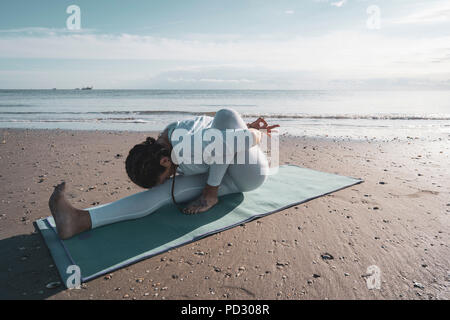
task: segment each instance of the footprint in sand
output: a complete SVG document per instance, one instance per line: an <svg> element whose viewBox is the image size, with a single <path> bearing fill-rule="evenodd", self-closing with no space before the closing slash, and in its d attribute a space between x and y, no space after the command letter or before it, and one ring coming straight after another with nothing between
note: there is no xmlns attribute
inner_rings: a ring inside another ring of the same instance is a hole
<svg viewBox="0 0 450 320"><path fill-rule="evenodd" d="M240 291L241 291L248 295L252 297L253 297L257 296L251 291L243 287L233 286L224 286L224 288L237 290Z"/></svg>
<svg viewBox="0 0 450 320"><path fill-rule="evenodd" d="M397 195L392 193L388 193L391 195L397 197L402 197L415 198L419 198L423 196L428 194L435 195L439 195L439 192L435 191L427 190L418 190L417 192L409 194L403 195Z"/></svg>

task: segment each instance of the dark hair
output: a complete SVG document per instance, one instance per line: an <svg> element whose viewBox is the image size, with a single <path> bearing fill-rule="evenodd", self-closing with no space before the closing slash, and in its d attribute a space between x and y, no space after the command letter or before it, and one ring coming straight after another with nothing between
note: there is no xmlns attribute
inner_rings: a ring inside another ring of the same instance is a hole
<svg viewBox="0 0 450 320"><path fill-rule="evenodd" d="M157 143L155 139L149 136L145 141L134 146L130 151L125 162L126 166L126 171L132 182L143 188L150 188L156 185L160 176L166 168L160 164L161 157L170 156L170 150L161 144Z"/></svg>

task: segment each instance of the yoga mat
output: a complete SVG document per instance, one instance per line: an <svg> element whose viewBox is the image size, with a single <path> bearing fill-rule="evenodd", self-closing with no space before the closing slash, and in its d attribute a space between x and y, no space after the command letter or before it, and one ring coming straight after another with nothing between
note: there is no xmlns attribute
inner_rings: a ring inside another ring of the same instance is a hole
<svg viewBox="0 0 450 320"><path fill-rule="evenodd" d="M185 215L179 212L173 204L168 205L145 217L113 224L94 229L80 234L68 240L60 240L57 235L53 218L49 217L35 221L48 247L57 267L64 284L72 272L67 273L67 268L71 265L77 265L81 272L81 282L85 282L123 267L213 234L261 217L362 182L362 180L313 170L291 165L280 166L277 174L269 176L265 183L256 190L249 192L227 195L220 198L219 204L207 212L194 215Z"/></svg>

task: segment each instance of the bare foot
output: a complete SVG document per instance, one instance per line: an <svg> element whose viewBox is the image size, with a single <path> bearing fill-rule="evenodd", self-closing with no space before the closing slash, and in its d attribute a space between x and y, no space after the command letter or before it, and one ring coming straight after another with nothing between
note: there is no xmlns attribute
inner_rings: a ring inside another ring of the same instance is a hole
<svg viewBox="0 0 450 320"><path fill-rule="evenodd" d="M63 182L56 186L49 200L49 207L52 215L55 221L56 227L58 234L61 239L67 239L77 234L90 229L91 227L91 222L89 212L85 210L76 209L69 203L65 197L65 182Z"/></svg>
<svg viewBox="0 0 450 320"><path fill-rule="evenodd" d="M187 207L183 209L183 212L187 214L195 214L204 212L210 209L219 202L217 197L205 196L203 193L199 198L191 202Z"/></svg>

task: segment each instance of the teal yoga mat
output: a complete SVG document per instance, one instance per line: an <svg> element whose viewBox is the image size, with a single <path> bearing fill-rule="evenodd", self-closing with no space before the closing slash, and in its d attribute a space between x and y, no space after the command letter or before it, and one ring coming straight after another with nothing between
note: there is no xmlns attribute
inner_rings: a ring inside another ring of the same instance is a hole
<svg viewBox="0 0 450 320"><path fill-rule="evenodd" d="M277 212L287 208L362 182L362 180L313 170L291 165L280 166L277 174L269 176L264 185L254 191L224 196L220 198L219 204L207 212L196 215L184 215L179 212L174 205L168 205L145 217L113 224L88 231L67 240L60 240L56 232L53 217L37 220L36 223L48 247L57 267L64 284L72 272L67 273L67 268L71 265L77 265L81 272L81 281L85 282L120 268L210 235L239 225L257 218Z"/></svg>

